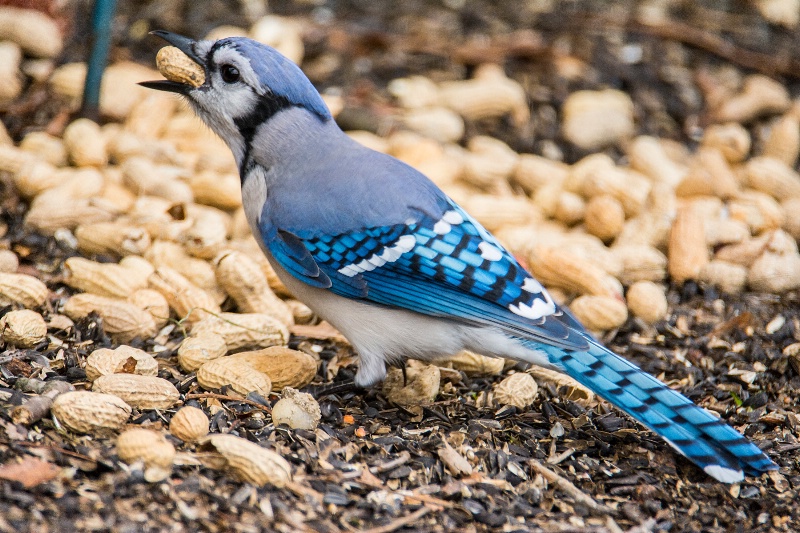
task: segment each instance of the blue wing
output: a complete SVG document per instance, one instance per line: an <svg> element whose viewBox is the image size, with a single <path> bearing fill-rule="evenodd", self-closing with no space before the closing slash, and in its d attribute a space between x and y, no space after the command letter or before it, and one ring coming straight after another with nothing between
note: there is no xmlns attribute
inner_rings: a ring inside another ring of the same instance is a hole
<svg viewBox="0 0 800 533"><path fill-rule="evenodd" d="M743 473L755 475L778 467L758 448L722 421L630 363L596 343L577 321L555 304L546 292L490 234L451 201L447 200L438 220L423 214L405 223L365 229L337 235L300 232L296 234L279 231L269 233L280 241L267 243L275 258L292 274L314 286L326 288L342 296L478 325L493 326L517 338L533 350L545 352L553 364L663 437L680 452L717 479L728 483L741 480Z"/></svg>
<svg viewBox="0 0 800 533"><path fill-rule="evenodd" d="M275 259L294 276L313 286L328 289L341 296L483 326L490 325L514 335L568 349L586 349L588 345L583 327L556 305L543 287L476 221L450 200L443 197L439 218L421 212L404 223L361 229L336 235L328 235L315 231L288 232L270 227L262 227L262 236Z"/></svg>

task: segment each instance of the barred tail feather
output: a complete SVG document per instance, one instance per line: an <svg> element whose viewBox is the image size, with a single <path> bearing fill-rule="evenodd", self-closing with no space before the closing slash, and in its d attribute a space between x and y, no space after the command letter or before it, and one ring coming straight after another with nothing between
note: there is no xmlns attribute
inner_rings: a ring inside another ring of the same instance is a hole
<svg viewBox="0 0 800 533"><path fill-rule="evenodd" d="M551 362L582 384L662 437L680 453L702 468L706 473L721 482L730 483L741 481L745 474L756 476L764 472L779 468L764 453L746 438L721 420L629 362L596 343L591 341L589 351L571 352L556 348L536 346L547 353Z"/></svg>

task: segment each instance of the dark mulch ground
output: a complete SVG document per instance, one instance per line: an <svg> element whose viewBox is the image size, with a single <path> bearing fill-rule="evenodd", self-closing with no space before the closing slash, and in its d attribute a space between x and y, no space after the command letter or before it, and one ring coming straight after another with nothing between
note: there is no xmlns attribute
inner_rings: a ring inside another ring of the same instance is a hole
<svg viewBox="0 0 800 533"><path fill-rule="evenodd" d="M482 401L496 379L449 374L438 401L427 408L405 409L390 405L377 390L319 396L324 418L318 432L284 430L268 423L259 407L229 399L212 418L212 431L232 431L281 451L301 473L288 489L254 488L215 471L190 464L177 467L170 480L152 485L115 458L111 441L80 438L57 430L48 419L28 429L10 424L7 408L21 402L21 395L0 387L0 464L16 457L41 457L67 469L57 479L26 488L17 482L0 482L0 531L223 531L456 530L620 531L642 525L642 531L790 531L800 529L800 512L795 504L800 486L800 458L797 422L800 361L781 350L800 339L800 297L747 294L733 297L691 284L672 289L670 319L650 329L632 320L605 339L609 346L722 416L754 440L781 466L780 472L731 487L714 482L656 437L602 404L583 405L565 399L565 391L544 383L534 405L526 410L486 407ZM377 3L356 0L337 2L270 2L275 13L304 16L315 23L305 37L308 56L303 66L320 88L340 87L348 102L341 119L345 127L378 130L392 112L384 85L393 78L418 72L436 79L461 78L482 60L498 60L528 89L535 121L522 131L501 120L468 124L468 135L489 132L525 152L560 151L569 163L584 155L559 139L557 109L571 90L609 86L624 89L635 99L639 130L692 144L703 121L703 94L695 80L697 72L727 64L746 73L756 68L783 76L795 96L799 91L788 57L798 57L800 35L765 23L746 1L729 2L722 12L711 2L671 2L669 22L645 28L634 20L637 2L427 2ZM133 2L120 7L115 55L151 62L158 43L143 37L143 29L158 27L197 36L222 23L243 23L240 4L219 0L196 4L174 0L166 2ZM88 320L69 333L51 332L64 346L0 354L0 385L9 386L38 365L50 365L49 378L81 382L80 359L95 347L109 344L100 324ZM25 232L19 223L26 207L6 188L1 201L6 244L23 256L23 269L50 281L53 308L68 292L58 281L59 264L68 254L56 241ZM59 111L30 101L1 116L14 136L48 123ZM474 476L459 479L451 475L437 455L445 439L478 464ZM334 343L294 338L293 347L319 350L324 361L337 365L349 357L349 349ZM558 74L558 61L567 56L583 60L588 68L579 79L566 80ZM195 382L169 371L171 352L164 352L162 374L187 394L198 392ZM579 489L542 481L536 470L542 463ZM132 419L167 424L172 412L145 412ZM627 63L619 59L625 46L641 51L641 60ZM339 369L335 382L352 378L352 366ZM80 57L81 44L75 40L65 57ZM735 49L723 48L712 37L728 39ZM329 364L323 364L316 386L321 384Z"/></svg>

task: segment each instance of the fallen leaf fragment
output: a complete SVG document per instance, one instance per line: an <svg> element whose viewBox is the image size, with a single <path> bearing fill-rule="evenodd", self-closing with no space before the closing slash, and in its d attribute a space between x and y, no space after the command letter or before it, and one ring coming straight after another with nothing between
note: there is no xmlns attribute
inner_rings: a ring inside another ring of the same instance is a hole
<svg viewBox="0 0 800 533"><path fill-rule="evenodd" d="M0 466L0 479L19 482L27 489L34 487L52 480L59 475L61 469L52 463L33 457L26 457L18 462L12 460Z"/></svg>

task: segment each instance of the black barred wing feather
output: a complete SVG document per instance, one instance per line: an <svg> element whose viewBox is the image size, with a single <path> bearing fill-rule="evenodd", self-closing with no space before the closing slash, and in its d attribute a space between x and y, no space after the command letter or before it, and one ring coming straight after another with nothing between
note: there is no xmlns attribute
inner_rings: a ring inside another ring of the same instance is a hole
<svg viewBox="0 0 800 533"><path fill-rule="evenodd" d="M491 325L512 334L570 349L583 349L588 346L580 325L562 312L542 286L484 229L456 205L451 203L438 220L424 216L406 223L365 229L338 235L297 235L319 268L331 281L330 290L342 296L361 299L388 306L403 308L432 316L445 317L479 325Z"/></svg>

